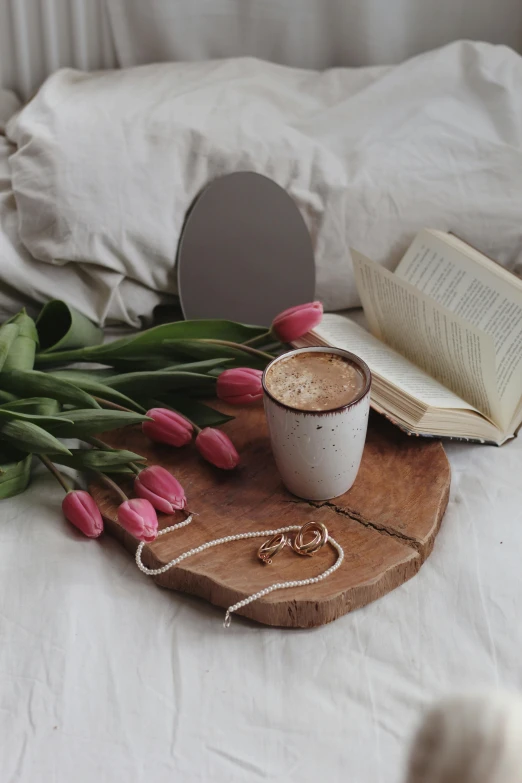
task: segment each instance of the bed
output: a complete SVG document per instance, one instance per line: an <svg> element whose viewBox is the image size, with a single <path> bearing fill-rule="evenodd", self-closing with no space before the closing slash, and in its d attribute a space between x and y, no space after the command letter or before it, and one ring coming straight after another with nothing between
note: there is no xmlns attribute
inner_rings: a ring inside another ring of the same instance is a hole
<svg viewBox="0 0 522 783"><path fill-rule="evenodd" d="M308 783L318 780L401 783L409 740L424 708L440 695L489 685L518 689L522 686L519 658L522 630L519 621L522 487L520 482L521 442L519 438L502 448L456 445L446 447L453 473L450 503L432 554L417 577L380 600L321 629L292 631L264 628L238 618L225 631L221 611L198 600L159 589L138 571L131 557L109 536L95 542L80 538L57 514L62 493L51 477L39 476L25 495L2 503L0 530L1 565L0 725L5 745L0 760L1 780L23 783L46 780L108 783L125 778L133 783L183 781L244 781L275 780Z"/></svg>
<svg viewBox="0 0 522 783"><path fill-rule="evenodd" d="M130 556L108 535L95 542L81 538L57 513L62 494L51 478L39 473L27 493L0 504L0 731L3 738L0 779L6 783L63 782L83 783L201 781L312 783L319 779L357 783L402 783L409 742L425 706L442 694L488 686L522 689L520 605L522 533L522 443L518 438L501 448L450 443L446 448L453 472L449 506L432 554L416 577L378 601L321 629L292 631L261 627L237 617L226 631L221 611L196 599L161 590L139 572ZM0 262L13 284L1 286L3 313L23 303L35 305L50 295L48 266L33 257L19 241L6 159L8 142L3 137L4 169L0 160ZM114 52L110 26L91 48L93 24L107 25L121 4L74 3L70 27L74 42L83 41L68 62L86 68L113 66L120 56L129 65L132 37L123 35L138 6L115 28L118 53ZM8 8L20 54L11 58L6 87L16 87L21 98L27 98L44 75L63 63L67 39L61 26L54 51L25 59L23 41L29 40L24 18L12 3ZM61 283L78 307L101 323L107 318L107 302L98 310L74 275ZM137 305L130 315L115 308L108 320L136 322L144 315ZM521 251L514 233L512 255L505 263L516 269ZM54 30L50 14L42 14L45 30Z"/></svg>

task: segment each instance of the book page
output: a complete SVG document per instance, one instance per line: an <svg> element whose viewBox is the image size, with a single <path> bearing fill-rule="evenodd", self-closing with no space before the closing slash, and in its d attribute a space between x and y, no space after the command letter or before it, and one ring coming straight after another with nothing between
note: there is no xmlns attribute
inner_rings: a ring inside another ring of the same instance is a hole
<svg viewBox="0 0 522 783"><path fill-rule="evenodd" d="M503 412L497 389L495 374L495 356L492 338L442 306L402 279L353 250L352 253L356 282L370 330L378 338L393 348L493 421L502 428L506 427L510 416Z"/></svg>
<svg viewBox="0 0 522 783"><path fill-rule="evenodd" d="M351 352L361 357L368 365L373 373L377 374L404 392L427 406L476 410L472 406L456 395L415 365L345 316L334 314L324 314L321 324L312 331L328 344Z"/></svg>
<svg viewBox="0 0 522 783"><path fill-rule="evenodd" d="M486 333L493 339L495 351L497 384L498 391L503 407L513 413L520 400L522 391L522 293L519 288L483 266L444 240L443 236L424 230L419 233L395 271L397 276L414 286L441 305Z"/></svg>

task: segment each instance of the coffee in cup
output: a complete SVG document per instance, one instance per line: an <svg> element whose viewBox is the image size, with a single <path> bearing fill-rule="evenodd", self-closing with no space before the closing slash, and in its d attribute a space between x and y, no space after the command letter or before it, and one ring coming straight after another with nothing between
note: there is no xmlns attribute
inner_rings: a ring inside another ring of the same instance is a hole
<svg viewBox="0 0 522 783"><path fill-rule="evenodd" d="M370 398L371 376L369 368L359 357L340 349L315 347L295 350L274 359L265 370L263 377L264 402L274 457L283 481L289 491L302 498L313 500L324 500L336 497L349 490L354 482L360 465L366 436Z"/></svg>
<svg viewBox="0 0 522 783"><path fill-rule="evenodd" d="M275 399L289 407L301 410L318 411L332 410L347 405L360 395L365 385L365 377L359 366L345 356L325 351L307 351L290 354L274 363L267 372L265 378L266 388Z"/></svg>

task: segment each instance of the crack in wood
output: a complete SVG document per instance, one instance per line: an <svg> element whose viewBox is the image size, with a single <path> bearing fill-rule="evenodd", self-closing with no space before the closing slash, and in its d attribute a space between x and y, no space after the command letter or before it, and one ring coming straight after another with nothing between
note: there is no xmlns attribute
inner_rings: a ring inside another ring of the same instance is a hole
<svg viewBox="0 0 522 783"><path fill-rule="evenodd" d="M211 467L205 469L196 450L167 449L149 442L137 428L110 434L106 439L112 447L125 448L147 456L151 464L164 465L189 491L190 504L202 515L196 524L184 529L183 536L161 538L148 547L151 565L163 565L171 560L173 551L189 550L212 538L230 535L232 523L251 525L260 530L282 525L302 524L304 517L330 520L330 524L346 547L348 567L339 569L326 581L316 587L295 593L288 591L249 604L239 612L266 625L288 627L316 627L378 599L415 575L431 552L448 499L450 472L442 446L436 443L415 442L379 419L370 422L368 447L355 494L327 501L304 501L290 495L284 489L268 446L264 416L261 408L240 410L218 403L224 410L238 416L224 428L242 454L243 470L233 475L220 473ZM155 579L163 587L196 595L223 607L244 599L246 587L260 588L275 575L253 567L257 561L256 546L244 547L245 558L232 559L227 547L214 549L212 557L184 561ZM134 554L137 542L117 524L117 498L94 481L90 488L106 520L106 529ZM277 563L285 577L297 580L316 573L317 565L289 556ZM389 496L396 484L406 489ZM168 524L170 518L160 516L160 525ZM319 515L322 506L328 513Z"/></svg>
<svg viewBox="0 0 522 783"><path fill-rule="evenodd" d="M328 508L339 514L348 518L380 534L396 539L401 543L414 549L420 554L422 549L422 544L418 540L383 525L379 525L365 518L359 513L338 507L336 504L329 501L320 501L316 502L303 499L298 500L292 500L286 501L297 504L304 503L315 508Z"/></svg>

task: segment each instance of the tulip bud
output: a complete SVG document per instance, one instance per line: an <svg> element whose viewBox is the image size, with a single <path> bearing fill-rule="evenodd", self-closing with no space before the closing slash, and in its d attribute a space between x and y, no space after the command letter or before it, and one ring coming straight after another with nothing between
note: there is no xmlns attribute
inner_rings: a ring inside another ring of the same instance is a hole
<svg viewBox="0 0 522 783"><path fill-rule="evenodd" d="M149 501L155 509L166 514L173 514L175 511L184 509L186 505L186 499L184 491L181 485L173 475L167 470L161 466L155 465L142 470L136 478L134 482L134 488L137 495Z"/></svg>
<svg viewBox="0 0 522 783"><path fill-rule="evenodd" d="M104 523L100 512L94 500L88 492L81 490L72 490L67 493L62 502L62 509L64 514L68 521L74 525L85 535L92 538L97 538L103 531Z"/></svg>
<svg viewBox="0 0 522 783"><path fill-rule="evenodd" d="M191 441L193 433L193 426L189 421L179 414L166 408L153 408L147 412L147 416L153 419L153 421L147 421L142 424L142 432L151 439L158 442L178 447L184 446Z"/></svg>
<svg viewBox="0 0 522 783"><path fill-rule="evenodd" d="M119 524L128 532L136 538L142 541L151 542L156 538L157 534L158 522L156 513L151 503L147 499L139 498L134 498L124 502L119 506L117 514Z"/></svg>
<svg viewBox="0 0 522 783"><path fill-rule="evenodd" d="M315 302L299 305L288 309L279 314L272 322L272 331L281 342L291 342L300 338L320 323L323 313L323 307L321 302L315 300Z"/></svg>
<svg viewBox="0 0 522 783"><path fill-rule="evenodd" d="M250 368L234 368L225 371L218 376L216 391L218 398L226 402L239 405L252 403L261 399L263 394L261 379L263 374L261 370Z"/></svg>
<svg viewBox="0 0 522 783"><path fill-rule="evenodd" d="M233 444L226 434L217 429L208 427L200 431L195 442L197 448L203 458L221 469L230 470L236 467L239 462L239 456Z"/></svg>

